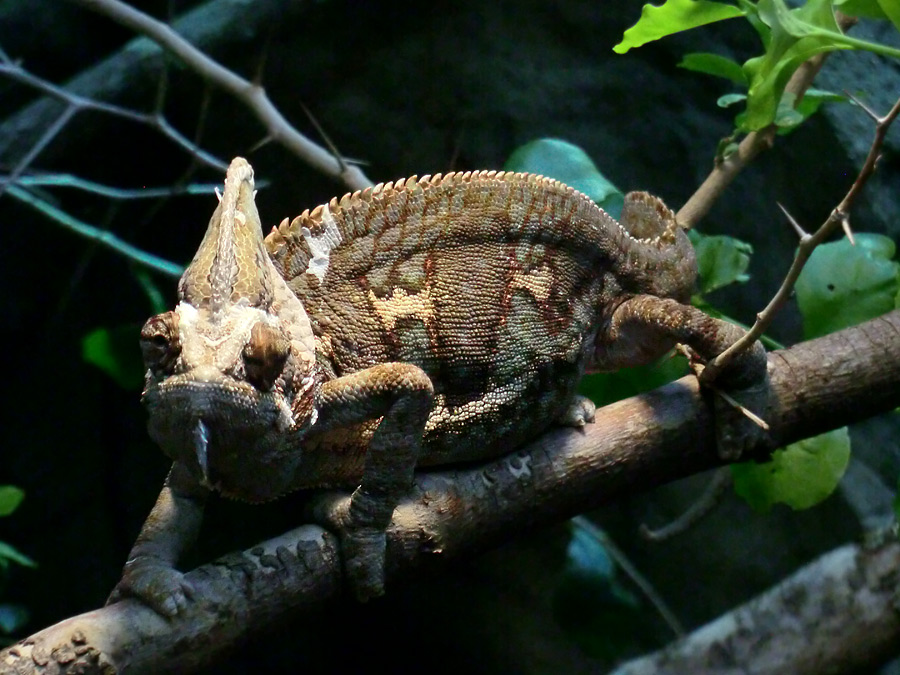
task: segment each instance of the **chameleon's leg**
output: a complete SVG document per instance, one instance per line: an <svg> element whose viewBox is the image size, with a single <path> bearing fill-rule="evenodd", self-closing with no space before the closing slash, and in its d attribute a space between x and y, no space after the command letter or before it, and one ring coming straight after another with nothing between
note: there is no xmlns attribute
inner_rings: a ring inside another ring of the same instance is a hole
<svg viewBox="0 0 900 675"><path fill-rule="evenodd" d="M684 305L674 300L645 295L639 295L624 301L614 310L610 318L605 338L611 344L632 345L632 349L649 353L657 351L657 345L674 342L687 344L702 361L710 361L744 335L744 330L734 324L711 317L695 307ZM767 401L767 363L765 350L757 341L747 350L737 356L718 374L717 382L751 411L757 414L764 414ZM723 459L736 460L745 449L758 441L763 431L760 427L717 396L715 400L716 412L716 430L718 450Z"/></svg>
<svg viewBox="0 0 900 675"><path fill-rule="evenodd" d="M113 603L125 596L138 597L164 616L173 616L183 609L191 591L183 576L175 567L182 553L193 544L199 531L208 490L195 481L181 463L175 461L155 504L146 520L125 564L122 578L112 592L107 604Z"/></svg>
<svg viewBox="0 0 900 675"><path fill-rule="evenodd" d="M415 365L400 363L385 363L335 379L323 385L316 403L319 415L316 425L325 430L342 427L382 417L369 444L361 483L351 496L348 508L340 517L343 557L349 582L358 598L363 600L383 593L386 531L395 507L410 486L421 446L424 427L433 404L433 386L427 374Z"/></svg>

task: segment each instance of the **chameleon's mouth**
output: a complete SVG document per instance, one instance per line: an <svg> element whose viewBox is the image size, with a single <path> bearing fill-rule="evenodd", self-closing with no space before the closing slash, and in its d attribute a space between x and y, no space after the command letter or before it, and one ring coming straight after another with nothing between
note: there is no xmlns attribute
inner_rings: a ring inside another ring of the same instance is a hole
<svg viewBox="0 0 900 675"><path fill-rule="evenodd" d="M283 395L278 391L261 392L248 383L225 377L212 381L203 381L187 376L175 377L148 386L141 399L148 410L152 421L157 417L160 424L195 427L197 420L202 420L207 426L226 427L239 432L254 431L258 433L270 428L286 429L291 423L290 409Z"/></svg>

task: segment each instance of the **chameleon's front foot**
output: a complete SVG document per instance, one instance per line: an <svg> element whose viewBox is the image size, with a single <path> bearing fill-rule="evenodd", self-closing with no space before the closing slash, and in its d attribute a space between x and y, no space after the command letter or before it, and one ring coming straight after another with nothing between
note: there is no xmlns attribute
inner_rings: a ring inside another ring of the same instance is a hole
<svg viewBox="0 0 900 675"><path fill-rule="evenodd" d="M110 595L106 604L112 604L126 597L136 598L166 618L173 617L186 608L188 601L192 596L192 588L182 573L163 561L145 556L139 556L128 561L124 567L122 577Z"/></svg>
<svg viewBox="0 0 900 675"><path fill-rule="evenodd" d="M394 508L367 494L359 487L352 495L333 493L320 495L312 505L313 519L338 534L345 582L349 593L362 602L385 594L386 530Z"/></svg>
<svg viewBox="0 0 900 675"><path fill-rule="evenodd" d="M385 571L386 531L375 528L361 528L345 531L340 538L346 578L351 590L357 599L363 602L384 594Z"/></svg>

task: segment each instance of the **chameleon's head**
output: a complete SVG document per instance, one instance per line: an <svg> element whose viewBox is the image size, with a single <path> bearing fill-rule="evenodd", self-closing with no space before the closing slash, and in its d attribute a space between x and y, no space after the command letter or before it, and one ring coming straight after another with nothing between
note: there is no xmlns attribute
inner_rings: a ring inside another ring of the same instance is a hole
<svg viewBox="0 0 900 675"><path fill-rule="evenodd" d="M143 400L149 411L149 432L171 458L182 462L201 483L231 496L257 501L278 496L290 477L285 442L315 423L314 390L316 372L312 330L303 307L276 272L265 251L259 218L254 202L253 170L245 160L236 158L227 172L225 189L198 252L179 283L179 303L175 310L149 318L141 332L141 347L147 372Z"/></svg>

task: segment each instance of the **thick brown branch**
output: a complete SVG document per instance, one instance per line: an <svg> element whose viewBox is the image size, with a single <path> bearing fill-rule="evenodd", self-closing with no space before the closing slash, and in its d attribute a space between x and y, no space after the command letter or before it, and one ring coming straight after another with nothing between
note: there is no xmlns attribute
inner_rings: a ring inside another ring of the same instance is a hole
<svg viewBox="0 0 900 675"><path fill-rule="evenodd" d="M617 498L720 465L710 409L690 377L599 410L594 424L581 431L558 429L518 452L476 469L418 475L413 495L397 509L389 535L388 589L415 569L433 569L451 559L470 555L534 527L551 523ZM290 612L306 612L340 593L339 562L333 538L317 527L305 526L242 554L236 554L197 569L188 575L198 590L190 607L169 624L138 602L126 601L61 622L0 653L0 672L39 672L59 665L63 672L100 672L103 666L138 673L164 669L186 671L214 659L250 626L260 629ZM900 406L900 310L865 324L769 355L773 402L766 413L775 443L781 445ZM765 643L759 643L754 658L766 659ZM896 630L878 639L900 641Z"/></svg>

